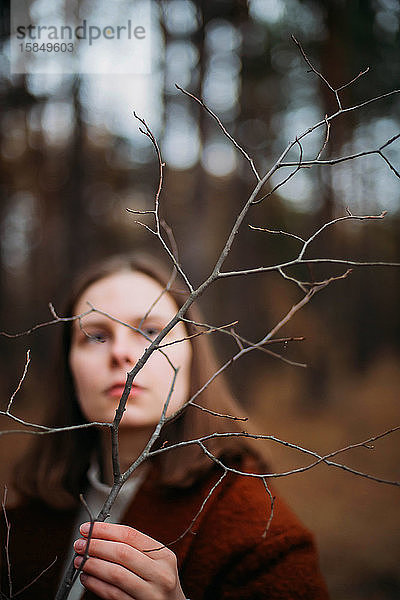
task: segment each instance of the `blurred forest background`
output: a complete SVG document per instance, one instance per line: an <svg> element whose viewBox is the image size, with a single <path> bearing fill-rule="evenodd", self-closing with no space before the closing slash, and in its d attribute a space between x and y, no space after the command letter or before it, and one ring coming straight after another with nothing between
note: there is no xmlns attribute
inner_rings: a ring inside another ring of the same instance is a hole
<svg viewBox="0 0 400 600"><path fill-rule="evenodd" d="M159 174L151 143L139 133L132 109L145 118L159 141L166 165L161 214L173 229L184 268L196 283L208 273L237 214L255 183L250 167L202 109L176 89L175 82L203 99L253 157L262 174L271 165L291 138L336 109L333 95L307 67L290 37L292 33L302 42L312 62L338 87L369 66L371 71L342 93L343 103L347 107L398 88L400 69L400 3L396 0L200 0L152 2L152 69L149 75L10 74L8 59L9 6L2 2L0 161L0 331L17 332L50 318L48 301L62 314L62 301L74 273L90 260L116 252L140 248L158 249L156 241L125 208L152 209ZM307 369L295 368L254 351L228 373L235 393L258 424L257 429L325 453L399 424L400 356L400 268L368 268L355 270L347 280L336 282L315 297L285 328L284 335L304 335L307 340L278 349L288 357L309 364ZM384 220L360 223L343 222L324 234L312 249L313 256L392 261L400 260L400 219L399 180L378 155L332 167L304 169L264 203L255 205L232 250L228 268L267 265L290 258L299 246L294 239L249 230L247 224L308 236L326 221L345 214L347 206L355 214L388 213ZM321 466L308 473L280 479L274 484L317 536L323 570L334 600L394 600L400 596L400 527L399 490ZM298 288L273 273L218 282L200 302L210 322L220 324L239 319L238 331L255 341L271 328L299 298ZM27 347L32 348L32 363L27 381L14 402L17 414L39 420L50 402L58 401L51 395L56 326L30 336L11 340L1 337L0 390L4 409L22 371ZM395 95L335 120L325 158L376 148L400 131L400 98ZM397 435L377 442L375 450L360 449L341 457L352 466L386 478L399 479L400 449ZM25 446L28 436L3 436L0 447L3 475ZM270 447L273 468L282 470L303 464L300 455ZM93 19L102 10L103 0L79 2ZM386 150L393 164L400 167L400 142ZM223 359L235 349L223 339L214 339ZM310 157L322 138L315 136L304 146ZM49 10L49 2L30 2L36 14ZM326 266L316 276L338 272ZM63 1L57 0L52 8L63 10ZM116 12L126 3L114 2ZM11 426L2 418L1 429Z"/></svg>

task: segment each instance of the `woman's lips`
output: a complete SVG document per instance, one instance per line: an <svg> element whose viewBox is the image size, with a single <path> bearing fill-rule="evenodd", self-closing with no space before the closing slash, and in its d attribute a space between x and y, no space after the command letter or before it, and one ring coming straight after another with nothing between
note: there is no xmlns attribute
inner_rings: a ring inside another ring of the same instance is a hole
<svg viewBox="0 0 400 600"><path fill-rule="evenodd" d="M106 390L106 394L111 397L114 398L120 399L122 395L125 388L125 384L115 384L111 386ZM140 386L135 384L132 384L132 385L129 396L137 395L140 391L144 389Z"/></svg>

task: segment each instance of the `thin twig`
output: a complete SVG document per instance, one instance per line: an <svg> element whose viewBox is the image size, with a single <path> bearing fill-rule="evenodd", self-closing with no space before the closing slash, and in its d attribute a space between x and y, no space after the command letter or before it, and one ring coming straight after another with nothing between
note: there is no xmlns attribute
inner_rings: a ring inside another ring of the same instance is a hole
<svg viewBox="0 0 400 600"><path fill-rule="evenodd" d="M15 593L12 598L16 598L16 597L24 592L31 587L48 571L55 565L58 559L56 556L55 559L44 569L28 584L26 585Z"/></svg>
<svg viewBox="0 0 400 600"><path fill-rule="evenodd" d="M253 230L267 232L265 233L276 234L290 237L302 242L303 243L305 243L305 240L299 236L295 234L281 230L273 230L266 228L258 227L250 225L249 224L249 228Z"/></svg>
<svg viewBox="0 0 400 600"><path fill-rule="evenodd" d="M59 323L71 322L90 314L90 310L82 314L71 317L59 317L51 310L52 314L56 316L53 320L39 323L28 329L24 331L15 333L11 333L4 331L0 331L0 336L12 339L30 335L39 329ZM52 308L51 302L48 306Z"/></svg>
<svg viewBox="0 0 400 600"><path fill-rule="evenodd" d="M266 490L267 493L270 499L270 514L264 531L262 535L263 538L266 538L268 530L269 530L274 514L275 497L272 494L268 486L266 477L262 477L262 481Z"/></svg>
<svg viewBox="0 0 400 600"><path fill-rule="evenodd" d="M13 594L12 576L11 571L10 548L10 537L11 525L8 519L6 508L7 496L8 490L7 486L4 486L4 492L2 502L2 508L3 516L5 521L6 529L6 539L4 544L6 557L7 569L7 574L9 593L9 597L12 598Z"/></svg>
<svg viewBox="0 0 400 600"><path fill-rule="evenodd" d="M384 211L378 215L363 215L361 216L352 214L334 219L326 223L322 226L304 242L304 244L298 256L300 260L302 259L308 246L324 231L328 228L338 223L343 221L354 220L377 220L384 219L388 211Z"/></svg>
<svg viewBox="0 0 400 600"><path fill-rule="evenodd" d="M86 500L82 493L79 496L81 502L85 509L88 514L90 525L87 539L84 554L82 558L82 561L79 566L76 570L73 576L71 583L71 587L73 586L80 573L82 572L83 568L89 557L89 553L90 543L92 539L93 535L93 530L95 519ZM73 560L78 556L75 552Z"/></svg>
<svg viewBox="0 0 400 600"><path fill-rule="evenodd" d="M376 154L380 156L399 179L400 177L400 173L385 155L382 150L400 138L400 134L397 134L376 149L366 151L362 151L349 155L331 159L321 160L318 158L311 160L304 160L301 167L322 166L333 166L341 163ZM299 163L296 161L288 161L279 163L279 168L289 168L296 167Z"/></svg>
<svg viewBox="0 0 400 600"><path fill-rule="evenodd" d="M226 129L219 118L204 102L204 101L198 98L186 90L175 84L176 88L184 94L192 99L200 105L217 123L221 130L234 146L244 157L248 161L255 176L259 182L261 178L255 166L254 160L250 157L246 151L238 143L231 135Z"/></svg>
<svg viewBox="0 0 400 600"><path fill-rule="evenodd" d="M368 73L370 69L370 67L367 67L357 75L350 81L348 83L344 84L336 89L337 92L341 91L347 87L348 87L354 83L360 78Z"/></svg>
<svg viewBox="0 0 400 600"><path fill-rule="evenodd" d="M325 115L326 128L326 132L324 141L322 146L317 155L315 160L319 160L328 143L330 134L331 124L328 120L328 115Z"/></svg>
<svg viewBox="0 0 400 600"><path fill-rule="evenodd" d="M0 411L0 416L3 416L28 428L32 428L35 430L27 429L6 430L0 431L0 436L10 434L30 434L39 435L59 433L95 427L110 427L110 423L98 422L83 423L76 425L55 427L51 427L29 422L22 419L11 413L7 413L6 411Z"/></svg>
<svg viewBox="0 0 400 600"><path fill-rule="evenodd" d="M229 418L234 420L238 420L238 417L231 415L223 415L195 403L195 401L200 394L221 374L226 370L235 362L244 355L266 344L304 305L308 303L315 293L325 288L331 281L325 281L322 285L316 286L307 292L304 297L289 310L286 314L260 341L240 350L227 361L196 391L183 408L174 413L173 417L180 413L187 405L191 405L197 408L215 416L221 416L225 418Z"/></svg>
<svg viewBox="0 0 400 600"><path fill-rule="evenodd" d="M181 321L196 325L198 327L210 328L206 333L210 333L212 331L217 331L233 337L240 350L244 350L244 343L247 347L256 345L256 349L293 366L303 367L304 368L308 366L306 364L293 361L281 355L247 339L237 333L233 328L229 330L223 327L214 327L208 324L201 323L197 323L191 320L185 318ZM269 339L264 343L267 345L282 343L286 343L294 341L303 341L305 336L289 336L291 337Z"/></svg>
<svg viewBox="0 0 400 600"><path fill-rule="evenodd" d="M300 151L300 155L298 161L294 164L295 168L289 175L277 184L267 193L260 198L255 199L252 204L255 205L260 203L269 197L273 194L280 188L286 184L289 180L293 178L296 173L304 166L303 159L303 148L301 143L296 136L295 142L299 147Z"/></svg>
<svg viewBox="0 0 400 600"><path fill-rule="evenodd" d="M192 530L196 522L203 511L208 501L212 496L217 488L222 482L228 473L225 468L222 475L212 487L207 495L203 500L201 505L197 513L196 513L188 527L174 540L155 548L148 550L142 551L146 553L160 551L166 547L170 547L174 545L182 539L186 535L190 532L190 533L195 534Z"/></svg>
<svg viewBox="0 0 400 600"><path fill-rule="evenodd" d="M336 88L333 87L320 71L318 71L309 59L302 46L300 42L292 35L292 39L299 49L305 61L312 71L318 76L334 95L336 99L338 106L339 110L342 110L342 104L339 96L339 92L356 82L360 78L365 75L369 71L369 67L362 71L348 82Z"/></svg>
<svg viewBox="0 0 400 600"><path fill-rule="evenodd" d="M11 397L6 410L6 413L9 413L11 410L15 396L19 392L27 374L29 365L30 363L30 349L28 349L26 355L26 359L24 367L23 373L16 388Z"/></svg>
<svg viewBox="0 0 400 600"><path fill-rule="evenodd" d="M144 127L144 129L140 128L139 129L145 136L149 138L155 150L157 156L159 167L159 178L158 187L155 196L155 203L154 214L156 225L156 231L152 230L151 228L140 222L139 223L158 237L164 249L183 279L190 292L193 292L193 288L185 273L173 253L163 239L161 232L161 224L159 214L159 204L163 181L163 175L165 164L162 159L160 148L154 135L144 119L138 116L134 110L134 116Z"/></svg>
<svg viewBox="0 0 400 600"><path fill-rule="evenodd" d="M238 475L242 475L257 478L279 478L302 473L314 468L321 463L340 469L375 482L400 487L400 481L396 480L389 480L374 476L352 468L344 464L331 461L331 458L340 454L359 447L369 448L371 443L394 433L400 430L400 424L383 432L360 442L351 444L324 455L321 455L316 452L301 446L276 437L272 435L258 434L251 434L247 432L229 432L221 433L217 432L194 439L177 443L173 445L155 450L150 453L151 457L164 452L194 444L199 445L208 457L220 467ZM253 439L270 441L298 451L307 455L313 456L316 460L307 465L282 472L276 473L251 473L234 468L223 464L221 460L216 457L205 447L204 442L217 438L238 437L244 437Z"/></svg>

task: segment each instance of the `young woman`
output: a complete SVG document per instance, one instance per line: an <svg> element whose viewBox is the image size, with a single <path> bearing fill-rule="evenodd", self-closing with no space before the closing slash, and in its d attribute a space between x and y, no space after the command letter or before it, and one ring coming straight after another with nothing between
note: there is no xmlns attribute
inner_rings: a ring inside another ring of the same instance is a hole
<svg viewBox="0 0 400 600"><path fill-rule="evenodd" d="M134 600L220 600L293 599L322 600L328 597L319 569L312 537L278 498L275 502L272 519L266 531L271 514L271 503L262 479L252 476L235 474L234 470L256 474L269 471L249 438L238 436L213 438L204 444L220 464L212 460L197 443L165 452L165 448L184 440L196 439L214 432L242 432L244 423L212 414L237 415L241 414L221 375L198 396L198 402L206 411L190 406L179 412L189 398L205 384L218 368L207 335L192 335L202 330L191 323L179 322L163 340L163 352L155 351L135 378L119 430L120 469L125 470L141 453L159 421L166 400L172 389L173 366L179 369L168 406L167 417L180 412L165 425L152 450L162 450L143 463L123 487L105 523L95 523L79 588L76 583L70 597ZM125 384L126 377L146 348L183 304L186 296L184 284L177 279L168 288L169 272L147 257L133 256L112 258L95 267L78 280L68 307L69 315L86 315L65 324L62 392L54 398L54 414L49 417L49 424L56 427L94 422L111 423ZM109 428L100 425L36 438L34 450L19 466L16 479L22 502L8 513L11 529L8 556L2 543L2 591L5 595L11 578L14 593L27 586L18 596L19 600L53 598L74 546L76 567L82 562L90 525L78 497L82 492L94 514L100 508L109 491L113 476ZM190 322L204 322L193 306L185 315Z"/></svg>

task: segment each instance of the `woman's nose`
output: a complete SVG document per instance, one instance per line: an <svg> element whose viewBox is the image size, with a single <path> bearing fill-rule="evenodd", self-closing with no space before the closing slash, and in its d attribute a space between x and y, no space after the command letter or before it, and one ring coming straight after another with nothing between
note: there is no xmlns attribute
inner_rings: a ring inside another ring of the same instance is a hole
<svg viewBox="0 0 400 600"><path fill-rule="evenodd" d="M133 367L137 361L139 357L139 352L138 344L135 344L134 340L130 337L126 335L122 335L115 338L112 345L111 350L111 361L113 365L127 367L125 366Z"/></svg>

